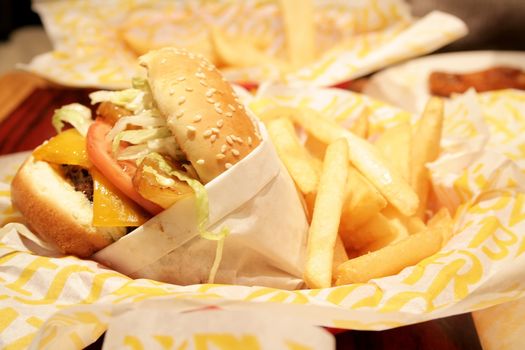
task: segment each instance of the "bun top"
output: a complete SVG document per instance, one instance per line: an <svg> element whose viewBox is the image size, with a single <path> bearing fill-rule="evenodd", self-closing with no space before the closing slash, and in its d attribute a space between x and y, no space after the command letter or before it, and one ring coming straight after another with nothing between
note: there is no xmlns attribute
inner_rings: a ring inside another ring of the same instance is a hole
<svg viewBox="0 0 525 350"><path fill-rule="evenodd" d="M260 136L254 124L247 114L244 107L230 85L214 66L201 55L190 53L185 50L168 47L147 53L139 58L139 63L147 69L148 81L158 108L167 119L167 123L182 150L195 169L203 183L209 182L251 152L260 142Z"/></svg>

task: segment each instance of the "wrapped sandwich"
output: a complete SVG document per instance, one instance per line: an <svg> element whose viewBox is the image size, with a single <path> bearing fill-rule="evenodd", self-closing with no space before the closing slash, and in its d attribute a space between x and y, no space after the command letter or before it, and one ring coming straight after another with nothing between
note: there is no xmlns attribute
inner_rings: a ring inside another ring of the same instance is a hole
<svg viewBox="0 0 525 350"><path fill-rule="evenodd" d="M230 283L283 285L294 288L300 284L301 268L307 224L301 202L292 182L266 138L264 128L245 108L234 91L213 65L201 56L173 48L164 48L142 55L138 61L147 70L147 78L134 79L133 88L120 91L98 91L91 94L92 103L98 104L95 121L91 119L91 109L78 104L68 105L57 111L53 121L60 130L65 121L75 127L63 131L36 149L19 170L12 182L12 200L35 232L63 253L95 258L127 274L138 277L147 277L183 284L211 281ZM274 246L280 240L281 248Z"/></svg>

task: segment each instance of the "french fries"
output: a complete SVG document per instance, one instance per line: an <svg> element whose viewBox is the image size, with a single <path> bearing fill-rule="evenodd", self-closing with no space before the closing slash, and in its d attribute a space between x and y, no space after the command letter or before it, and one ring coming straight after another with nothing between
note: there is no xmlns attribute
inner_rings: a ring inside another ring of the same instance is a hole
<svg viewBox="0 0 525 350"><path fill-rule="evenodd" d="M375 278L383 277L395 274L399 272L406 267L414 265L423 259L435 253L441 248L443 240L445 227L438 227L437 228L429 229L407 237L394 244L386 246L373 252L349 260L341 265L336 269L335 284L340 285L352 283L363 283Z"/></svg>
<svg viewBox="0 0 525 350"><path fill-rule="evenodd" d="M418 195L419 199L419 205L417 209L417 216L424 219L430 187L430 181L428 171L426 164L435 160L439 154L442 129L443 124L444 104L442 98L432 97L427 104L421 118L418 122L414 135L414 140L417 136L417 147L412 147L411 180L411 185Z"/></svg>
<svg viewBox="0 0 525 350"><path fill-rule="evenodd" d="M384 197L402 213L409 216L415 213L418 207L419 203L418 197L406 181L402 179L401 175L387 163L379 152L372 144L348 131L339 126L336 122L320 116L317 112L307 108L303 108L300 112L293 115L294 120L302 126L307 131L318 139L328 143L332 142L340 138L345 138L348 143L350 161L384 196Z"/></svg>
<svg viewBox="0 0 525 350"><path fill-rule="evenodd" d="M300 67L312 62L315 56L315 36L314 15L313 2L301 0L279 0L278 2L284 26L285 41L287 52L288 60L293 67Z"/></svg>
<svg viewBox="0 0 525 350"><path fill-rule="evenodd" d="M352 243L355 239L355 233L359 228L382 210L388 204L384 198L352 165L348 170L348 177L346 187L346 196L339 228L339 232L346 247L356 247L356 244Z"/></svg>
<svg viewBox="0 0 525 350"><path fill-rule="evenodd" d="M337 239L340 217L344 199L344 187L346 183L348 171L348 146L345 139L340 139L328 145L319 184L311 225L308 233L307 254L304 275L304 279L307 285L311 288L323 288L330 287L332 283L332 273L334 253L334 249Z"/></svg>
<svg viewBox="0 0 525 350"><path fill-rule="evenodd" d="M348 129L356 135L363 138L367 138L368 134L369 124L369 108L365 107L358 116L354 122Z"/></svg>
<svg viewBox="0 0 525 350"><path fill-rule="evenodd" d="M212 28L210 32L211 34L211 40L216 53L219 65L225 66L246 67L258 66L268 62L272 62L277 65L283 64L281 62L277 62L274 58L270 57L259 49L247 38L233 37L227 34L223 30L216 28Z"/></svg>
<svg viewBox="0 0 525 350"><path fill-rule="evenodd" d="M269 120L267 124L268 133L274 144L277 152L297 186L304 195L309 214L311 214L317 190L321 168L321 164L314 159L301 144L292 123L289 119L281 118Z"/></svg>
<svg viewBox="0 0 525 350"><path fill-rule="evenodd" d="M419 122L414 128L408 123L403 123L386 130L376 138L374 145L365 139L368 133L368 113L361 113L348 130L338 124L335 118L324 117L309 108L294 108L275 105L265 110L261 116L284 164L289 171L305 201L311 222L307 246L307 254L303 277L308 288L324 288L334 285L366 282L372 279L392 275L437 252L453 235L453 220L449 211L445 208L438 209L425 223L426 213L436 209L427 207L430 181L426 163L434 160L438 157L443 119L443 102L432 98Z"/></svg>
<svg viewBox="0 0 525 350"><path fill-rule="evenodd" d="M412 133L410 124L406 122L388 129L376 139L375 144L385 158L393 168L397 169L399 173L406 181L410 183L411 169Z"/></svg>

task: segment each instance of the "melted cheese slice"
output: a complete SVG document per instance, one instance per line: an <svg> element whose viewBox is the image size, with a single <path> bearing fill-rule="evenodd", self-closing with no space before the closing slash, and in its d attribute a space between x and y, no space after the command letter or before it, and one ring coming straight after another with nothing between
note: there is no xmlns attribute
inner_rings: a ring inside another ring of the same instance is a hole
<svg viewBox="0 0 525 350"><path fill-rule="evenodd" d="M83 167L89 170L94 182L93 209L93 226L108 227L128 226L132 227L139 226L145 222L147 218L142 209L116 189L92 164L88 157L86 149L86 139L74 129L69 129L60 133L43 144L33 151L33 155L35 159L54 164L58 164L75 165Z"/></svg>

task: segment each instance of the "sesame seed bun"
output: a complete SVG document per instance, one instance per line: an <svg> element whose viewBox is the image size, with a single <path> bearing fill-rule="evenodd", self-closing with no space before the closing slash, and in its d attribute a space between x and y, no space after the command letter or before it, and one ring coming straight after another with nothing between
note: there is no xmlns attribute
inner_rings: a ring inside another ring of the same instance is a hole
<svg viewBox="0 0 525 350"><path fill-rule="evenodd" d="M88 257L98 250L110 244L125 233L125 228L118 228L96 227L92 226L93 209L92 204L84 194L75 190L49 163L35 160L31 155L18 170L11 184L11 196L13 204L23 215L29 227L44 240L54 244L63 254L71 254L81 257Z"/></svg>
<svg viewBox="0 0 525 350"><path fill-rule="evenodd" d="M261 141L256 127L230 85L222 76L217 69L202 56L174 48L163 48L148 53L139 58L139 63L147 69L148 79L154 99L161 113L166 116L168 125L182 150L195 169L203 183L209 182L250 153Z"/></svg>

